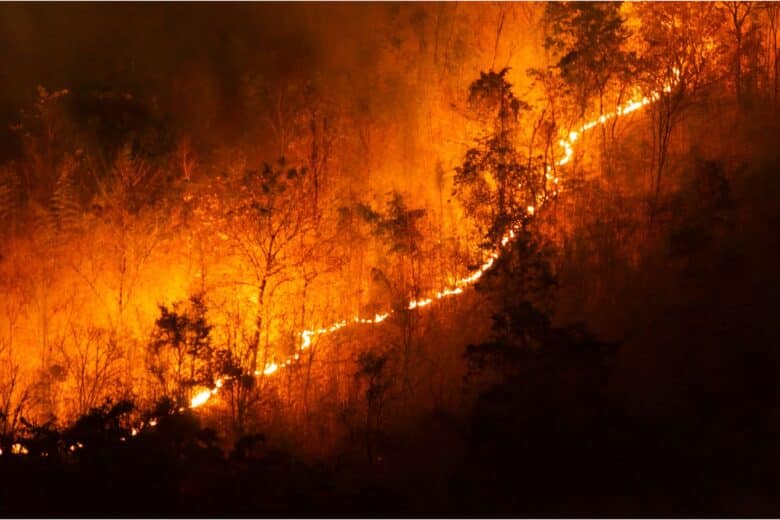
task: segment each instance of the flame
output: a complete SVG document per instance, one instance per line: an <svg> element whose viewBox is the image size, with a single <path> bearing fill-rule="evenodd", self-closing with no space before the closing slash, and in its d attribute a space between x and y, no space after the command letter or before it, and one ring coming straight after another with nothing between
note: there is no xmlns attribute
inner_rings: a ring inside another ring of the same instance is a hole
<svg viewBox="0 0 780 520"><path fill-rule="evenodd" d="M494 264L508 244L514 239L522 224L517 222L499 239L499 245L477 269L467 276L458 279L448 287L443 289L428 297L408 302L406 308L410 311L429 306L435 301L455 296L463 293L464 289L475 284ZM652 92L646 95L637 97L617 107L614 111L602 114L597 117L582 124L578 129L570 131L567 137L558 141L563 155L554 165L563 167L570 162L574 155L574 145L584 133L598 126L602 126L612 119L632 113L661 98L661 92ZM300 338L299 351L310 349L315 337L330 334L345 327L349 324L380 324L393 314L393 309L383 313L367 318L356 316L350 320L343 320L322 328L304 330L298 333ZM268 362L262 370L255 370L255 376L270 375L300 359L299 352L279 363L272 361ZM192 399L191 408L196 408L206 404L222 385L222 380L218 380L213 389L200 392ZM549 198L545 195L538 195L536 205L528 205L526 211L527 217L533 217ZM662 92L668 93L680 82L680 69L673 68L673 78L663 85ZM552 182L556 187L552 194L557 195L560 178L552 174L552 168L549 164L545 169L545 179Z"/></svg>
<svg viewBox="0 0 780 520"><path fill-rule="evenodd" d="M11 453L17 455L26 455L30 452L29 451L25 446L19 443L14 443L11 447Z"/></svg>
<svg viewBox="0 0 780 520"><path fill-rule="evenodd" d="M212 394L212 390L204 390L193 397L191 401L190 408L196 408L201 406L207 402L210 398Z"/></svg>
<svg viewBox="0 0 780 520"><path fill-rule="evenodd" d="M510 241L514 239L522 224L517 222L501 238L498 246L481 266L469 275L454 281L451 286L440 291L429 297L417 300L410 300L407 305L407 310L413 310L431 305L435 301L462 294L465 288L474 284L492 267ZM662 94L658 92L652 92L647 96L635 99L617 107L615 111L601 115L596 119L584 123L579 129L570 132L567 139L562 139L559 143L563 151L563 157L554 164L562 166L570 162L573 156L573 145L583 133L616 117L629 114L659 99ZM315 336L330 334L350 324L379 324L391 316L395 311L390 310L383 313L378 313L370 318L362 318L356 315L351 321L343 320L326 327L303 330L299 334L301 340L299 351L309 349ZM202 406L208 402L230 378L224 377L216 380L213 388L201 391L192 398L189 408L194 409ZM274 361L268 362L263 369L255 371L255 376L275 374L280 368L288 366L300 358L300 352L296 353L279 364ZM533 217L541 206L547 201L547 196L537 196L538 205L527 205L526 212L529 217ZM680 69L673 68L674 79L663 86L662 91L668 94L680 80ZM29 449L18 442L11 445L11 453L17 455L28 455ZM559 185L559 178L551 174L552 168L548 165L545 169L545 179L552 181L554 185ZM144 426L142 422L138 428L133 427L130 432L132 437L136 436ZM80 442L68 447L71 453L85 446ZM147 423L150 428L157 426L157 419L153 418ZM42 456L49 456L45 451ZM4 454L0 448L0 455ZM124 442L126 438L119 439Z"/></svg>

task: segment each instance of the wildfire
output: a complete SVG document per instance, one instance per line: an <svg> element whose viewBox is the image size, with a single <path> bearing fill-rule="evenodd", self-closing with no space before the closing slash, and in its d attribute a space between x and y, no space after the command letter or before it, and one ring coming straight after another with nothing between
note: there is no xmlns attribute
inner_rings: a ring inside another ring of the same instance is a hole
<svg viewBox="0 0 780 520"><path fill-rule="evenodd" d="M191 403L191 408L196 408L206 403L215 392L216 394L217 388L210 390L205 390L197 394L192 398Z"/></svg>
<svg viewBox="0 0 780 520"><path fill-rule="evenodd" d="M409 311L429 306L435 301L455 296L463 293L464 289L475 284L494 264L508 244L514 239L522 224L517 222L500 238L498 247L491 253L483 264L470 274L457 280L449 287L443 289L428 297L409 301L406 306ZM661 98L661 92L653 92L645 96L638 97L618 107L614 111L604 114L583 124L577 129L569 132L567 137L558 141L563 155L555 164L563 167L572 160L574 153L574 145L584 133L617 117L627 115L640 109ZM315 337L331 334L351 324L380 324L396 311L390 310L384 313L367 318L356 316L350 320L343 320L326 327L304 330L299 333L300 340L299 351L310 349ZM226 379L218 379L214 388L201 391L192 398L190 408L197 408L207 403L218 391ZM263 369L255 371L255 376L276 374L280 368L286 367L301 357L297 353L278 364L275 360L268 362ZM527 206L526 211L527 217L533 217L547 200L548 196L538 196L536 205ZM662 91L668 93L680 80L680 69L673 69L674 79L663 85ZM552 167L546 166L545 178L558 187L560 179L551 173ZM558 194L557 187L553 195Z"/></svg>
<svg viewBox="0 0 780 520"><path fill-rule="evenodd" d="M429 306L435 301L462 294L466 288L472 286L491 268L507 246L516 236L523 223L515 223L500 239L496 248L478 268L470 274L456 280L449 286L427 297L409 301L406 306L409 311ZM300 338L299 352L279 363L272 361L266 363L264 367L254 372L256 377L273 375L283 368L300 359L300 351L310 349L315 337L331 334L351 324L360 324L373 325L381 323L396 312L392 309L382 313L378 313L371 317L364 318L356 316L350 320L342 320L325 327L304 330L298 333ZM584 133L617 117L630 114L660 99L661 92L652 92L645 96L637 97L611 111L585 123L576 130L571 131L565 139L559 141L563 156L554 165L564 166L572 160L574 153L573 146ZM195 409L204 405L232 378L223 377L216 380L213 388L200 391L191 398L190 408ZM529 218L534 216L549 198L540 194L535 205L527 205L526 214ZM675 68L673 72L673 80L664 84L661 90L668 94L680 80L680 70ZM143 423L131 429L130 434L134 438L145 427L154 428L157 424L157 419L152 418L146 425ZM27 447L20 443L11 444L10 453L16 455L26 455L30 452ZM558 186L560 179L552 173L553 168L549 164L545 169L545 179ZM69 446L69 451L73 452L85 446L80 442ZM553 194L558 194L557 187ZM0 448L0 456L4 452Z"/></svg>
<svg viewBox="0 0 780 520"><path fill-rule="evenodd" d="M17 455L25 455L29 453L28 449L23 445L19 443L14 443L11 447L11 453Z"/></svg>

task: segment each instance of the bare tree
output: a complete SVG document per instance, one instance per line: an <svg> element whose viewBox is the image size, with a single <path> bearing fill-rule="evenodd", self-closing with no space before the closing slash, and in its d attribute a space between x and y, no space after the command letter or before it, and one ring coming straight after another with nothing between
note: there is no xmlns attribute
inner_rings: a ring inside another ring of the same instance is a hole
<svg viewBox="0 0 780 520"><path fill-rule="evenodd" d="M91 326L84 328L72 322L69 341L60 344L60 353L63 364L75 388L74 406L73 408L75 416L82 416L100 403L103 399L112 395L116 389L119 379L119 363L122 357L122 351L117 342L117 338L105 330Z"/></svg>
<svg viewBox="0 0 780 520"><path fill-rule="evenodd" d="M768 74L771 85L771 98L773 103L773 107L777 109L778 101L778 74L780 70L780 65L778 62L778 25L780 22L780 5L774 2L767 2L762 5L768 21L767 48L768 57L767 61L771 66Z"/></svg>
<svg viewBox="0 0 780 520"><path fill-rule="evenodd" d="M30 401L31 396L30 387L23 384L21 378L21 373L19 365L5 359L0 375L0 447L7 449L6 443L12 441L20 426L20 421Z"/></svg>
<svg viewBox="0 0 780 520"><path fill-rule="evenodd" d="M754 8L757 4L750 2L732 1L722 3L728 14L728 17L731 24L731 32L734 37L735 42L734 69L734 78L736 97L738 104L742 105L744 101L743 96L743 61L744 51L743 47L747 28L747 23Z"/></svg>
<svg viewBox="0 0 780 520"><path fill-rule="evenodd" d="M232 199L225 234L230 237L240 256L247 263L249 278L238 282L254 288L257 308L249 369L252 374L262 368L269 359L268 344L270 338L266 333L269 328L269 297L271 292L280 285L290 281L289 268L302 259L298 255L298 240L301 234L310 232L314 229L309 208L305 201L306 195L304 179L308 174L307 169L287 168L283 159L273 166L266 164L258 171L248 170L228 184L240 195ZM258 357L261 346L265 346L262 360Z"/></svg>
<svg viewBox="0 0 780 520"><path fill-rule="evenodd" d="M7 448L3 443L12 440L19 425L20 419L30 398L29 386L25 385L21 378L21 371L15 350L17 328L24 311L26 304L20 273L14 270L8 270L13 259L5 259L5 268L0 273L0 287L4 291L4 296L0 301L0 322L1 326L0 331L0 447Z"/></svg>
<svg viewBox="0 0 780 520"><path fill-rule="evenodd" d="M638 11L642 24L640 32L645 46L642 52L642 77L646 90L659 97L650 107L653 137L653 170L651 214L655 212L661 194L663 177L667 164L667 158L672 131L679 122L685 109L695 101L698 95L716 79L715 61L717 34L722 22L717 7L713 4L694 5L685 3L641 4Z"/></svg>

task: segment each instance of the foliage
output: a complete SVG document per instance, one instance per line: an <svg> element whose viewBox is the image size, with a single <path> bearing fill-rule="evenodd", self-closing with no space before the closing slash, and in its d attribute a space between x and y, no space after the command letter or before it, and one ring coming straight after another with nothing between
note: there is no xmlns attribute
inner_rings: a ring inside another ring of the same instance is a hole
<svg viewBox="0 0 780 520"><path fill-rule="evenodd" d="M131 438L131 429L132 413L136 410L133 402L129 400L123 400L114 402L109 398L103 403L90 409L82 415L68 428L62 433L63 449L74 452L78 451L80 456L84 455L83 449L93 456L97 456L100 452Z"/></svg>
<svg viewBox="0 0 780 520"><path fill-rule="evenodd" d="M584 116L593 96L598 94L600 102L599 109L603 112L603 99L607 85L612 80L622 75L631 58L622 47L628 38L628 33L623 23L623 18L620 13L621 2L554 2L546 5L544 19L549 28L544 47L561 56L556 64L563 79L575 93L575 97L580 110L580 116Z"/></svg>
<svg viewBox="0 0 780 520"><path fill-rule="evenodd" d="M529 108L526 104L516 97L512 90L512 85L506 80L506 76L510 69L504 68L497 72L492 70L485 72L480 72L480 77L472 82L469 88L469 102L470 108L497 126L507 128L518 120L520 110Z"/></svg>
<svg viewBox="0 0 780 520"><path fill-rule="evenodd" d="M481 111L486 111L494 115L486 134L477 140L476 145L467 150L462 164L456 168L454 183L454 193L462 202L468 215L475 219L486 240L484 245L491 249L509 226L526 216L528 206L536 205L536 196L541 195L542 177L538 170L531 168L528 161L516 147L516 137L519 127L519 110L529 106L516 98L506 78L508 68L497 72L484 73L470 85L470 101Z"/></svg>
<svg viewBox="0 0 780 520"><path fill-rule="evenodd" d="M390 195L386 205L386 210L385 214L378 213L365 204L358 204L357 209L363 218L372 225L374 235L388 241L388 251L392 254L413 256L420 254L420 245L423 240L423 236L419 227L419 220L426 216L426 209L408 209L405 201L400 193L394 191Z"/></svg>
<svg viewBox="0 0 780 520"><path fill-rule="evenodd" d="M286 9L273 8L272 29L242 40L240 23L223 43L218 28L197 35L220 40L219 63L174 59L146 85L152 60L114 59L124 47L105 46L109 61L128 65L134 80L124 85L121 74L71 76L67 91L33 90L23 84L30 67L20 67L2 102L32 99L0 151L0 466L4 479L0 504L19 500L31 509L89 503L109 513L132 497L127 511L234 514L381 511L383 504L420 514L551 513L616 500L656 504L668 489L682 491L682 504L708 501L750 465L754 483L772 488L775 469L765 451L776 428L771 296L774 292L774 167L744 188L757 164L775 164L777 57L775 9L738 3L700 4L567 3L486 8L465 4L412 7L370 8L361 19L322 23L319 16L285 17ZM471 291L465 282L479 246L493 254L510 226L514 232ZM707 460L749 437L752 460L731 466ZM333 32L360 42L333 53L312 43ZM561 138L574 129L572 161L559 166ZM649 99L601 125L595 119L645 95ZM193 396L218 385L198 411L184 411ZM722 479L696 487L695 471ZM282 36L290 22L315 28ZM128 395L151 412L119 403ZM532 83L514 73L532 66ZM739 504L764 504L746 493ZM16 442L36 456L22 458Z"/></svg>
<svg viewBox="0 0 780 520"><path fill-rule="evenodd" d="M211 326L206 319L206 308L203 295L197 294L191 296L187 304L175 303L171 309L164 305L160 305L160 316L156 321L149 348L148 362L150 371L156 378L163 396L173 397L179 404L186 404L192 396L192 389L196 386L211 386L215 378L214 353L210 338Z"/></svg>
<svg viewBox="0 0 780 520"><path fill-rule="evenodd" d="M477 346L468 346L466 354L470 368L479 371L497 369L503 373L511 373L522 365L524 357L545 348L547 344L558 342L557 337L561 332L552 327L550 315L554 306L557 287L557 281L552 263L553 255L548 243L529 229L523 229L506 254L478 287L494 305L493 326L494 340Z"/></svg>

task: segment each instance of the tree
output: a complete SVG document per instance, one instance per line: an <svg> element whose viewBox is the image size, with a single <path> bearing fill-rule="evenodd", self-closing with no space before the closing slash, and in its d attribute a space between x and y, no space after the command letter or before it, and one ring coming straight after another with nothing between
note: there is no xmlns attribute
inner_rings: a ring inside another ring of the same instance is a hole
<svg viewBox="0 0 780 520"><path fill-rule="evenodd" d="M30 110L22 110L20 122L11 127L19 135L22 146L23 160L20 164L21 179L24 193L29 199L42 203L48 200L51 194L51 190L55 183L63 156L74 151L65 134L67 125L63 103L70 91L63 89L51 92L42 86L37 87L37 98Z"/></svg>
<svg viewBox="0 0 780 520"><path fill-rule="evenodd" d="M248 359L240 354L248 352L235 343L235 337L224 347L217 350L215 356L218 373L224 375L223 389L222 393L227 395L226 400L229 408L231 429L235 437L241 437L245 432L254 406L258 404L260 395L256 377L252 373L247 373Z"/></svg>
<svg viewBox="0 0 780 520"><path fill-rule="evenodd" d="M419 227L419 222L426 214L425 209L409 209L401 194L397 192L392 192L387 200L385 212L381 213L375 211L365 204L357 206L364 219L372 225L374 236L384 241L384 245L387 253L394 256L399 261L398 272L400 278L401 302L405 302L409 298L418 298L420 294L420 264L422 260L422 248L423 236Z"/></svg>
<svg viewBox="0 0 780 520"><path fill-rule="evenodd" d="M95 193L89 204L88 236L98 238L93 242L86 242L83 256L71 262L69 266L92 291L97 301L102 305L106 326L117 343L124 350L125 366L124 380L129 384L133 379L136 368L141 364L136 357L136 346L130 333L129 320L131 305L135 300L137 291L144 278L145 272L163 238L164 208L161 203L161 194L167 192L161 169L154 165L130 144L126 143L116 153L103 175L96 178Z"/></svg>
<svg viewBox="0 0 780 520"><path fill-rule="evenodd" d="M60 344L60 352L62 363L76 388L70 391L75 393L73 411L76 416L82 416L104 399L114 394L121 379L118 364L122 357L122 350L118 344L116 336L103 329L92 326L84 329L73 322L70 327L70 340Z"/></svg>
<svg viewBox="0 0 780 520"><path fill-rule="evenodd" d="M625 47L629 35L620 12L621 2L553 2L546 5L544 17L545 24L548 28L548 34L545 40L545 48L559 57L555 65L563 81L574 94L575 102L579 109L579 119L584 118L593 98L597 97L597 108L599 117L606 112L606 99L610 85L617 82L618 90L616 104L620 105L624 94L633 59ZM602 168L607 171L609 163L607 125L601 125L601 142Z"/></svg>
<svg viewBox="0 0 780 520"><path fill-rule="evenodd" d="M244 279L239 282L251 286L255 292L256 308L255 330L251 345L250 373L258 372L258 355L262 343L264 351L260 373L268 360L270 321L269 304L274 292L283 284L290 282L289 271L292 266L304 261L311 247L316 247L316 242L309 242L304 250L299 249L301 236L314 230L310 205L306 205L307 182L308 169L288 167L283 157L274 165L266 163L258 170L247 169L235 178L228 180L226 188L239 195L235 198L226 193L230 205L226 222L229 227L224 230L225 235L231 239L248 268L249 280Z"/></svg>
<svg viewBox="0 0 780 520"><path fill-rule="evenodd" d="M374 235L383 241L383 248L388 256L396 260L394 275L389 276L394 282L391 287L394 291L393 306L406 312L409 300L420 300L422 292L422 265L424 258L423 242L424 238L419 224L426 214L425 209L409 209L400 193L392 192L387 202L385 212L379 213L364 205L359 206L364 219L372 225ZM404 312L402 320L402 328L401 349L403 353L403 375L405 396L410 397L413 389L411 371L413 358L412 353L417 317L414 313ZM374 277L390 281L382 270L375 268Z"/></svg>
<svg viewBox="0 0 780 520"><path fill-rule="evenodd" d="M721 237L728 231L733 230L735 205L724 167L719 162L695 157L690 177L683 180L680 190L674 195L672 217L670 224L669 247L672 256L691 259L690 274L691 279L710 274L708 270L699 266L709 264L708 259L713 255L713 245L717 243L716 238Z"/></svg>
<svg viewBox="0 0 780 520"><path fill-rule="evenodd" d="M60 164L58 176L54 185L50 203L51 221L52 232L61 237L67 237L81 222L81 206L75 180L76 159L67 155Z"/></svg>
<svg viewBox="0 0 780 520"><path fill-rule="evenodd" d="M198 294L191 296L186 306L179 302L175 303L170 311L167 306L160 305L160 316L156 321L148 351L147 363L150 371L156 378L163 396L172 397L181 406L188 405L192 397L192 389L197 386L212 387L216 378L213 354L210 338L211 326L206 319L206 308L203 295Z"/></svg>
<svg viewBox="0 0 780 520"><path fill-rule="evenodd" d="M20 424L20 420L30 402L30 389L24 380L20 364L18 332L28 306L25 273L18 258L10 256L2 259L0 263L0 285L3 291L3 297L0 301L0 449L5 450L9 447L5 443L14 437Z"/></svg>
<svg viewBox="0 0 780 520"><path fill-rule="evenodd" d="M20 377L21 373L19 365L5 362L4 367L0 373L0 449L7 452L20 427L22 419L31 397L30 388L24 385Z"/></svg>
<svg viewBox="0 0 780 520"><path fill-rule="evenodd" d="M641 22L640 35L643 47L641 51L641 81L647 94L654 93L657 98L650 108L653 137L652 156L653 170L651 214L655 212L660 197L672 131L679 122L683 113L716 79L717 69L715 64L717 35L722 22L719 11L714 4L663 3L650 5L642 4L637 7Z"/></svg>
<svg viewBox="0 0 780 520"><path fill-rule="evenodd" d="M515 145L519 124L520 111L529 106L515 96L506 78L509 68L498 71L481 72L480 77L472 83L469 90L469 101L474 114L487 128L486 133L477 139L476 145L466 151L464 161L456 170L454 192L463 204L468 215L474 218L485 241L484 246L491 249L509 227L527 215L529 206L535 206L543 191L543 171L528 167L528 162Z"/></svg>
<svg viewBox="0 0 780 520"><path fill-rule="evenodd" d="M21 180L15 168L10 165L2 165L0 168L0 221L7 223L0 233L0 238L7 238L9 235L17 230L16 226L20 220L20 214L23 207L24 194L22 189Z"/></svg>
<svg viewBox="0 0 780 520"><path fill-rule="evenodd" d="M547 240L525 228L490 272L478 284L477 289L487 297L494 309L491 340L466 347L465 356L469 366L467 381L487 381L494 388L480 396L477 408L485 411L502 404L495 401L507 391L517 399L509 408L494 411L518 415L517 424L534 423L533 417L576 415L580 410L566 408L569 399L578 400L586 407L593 405L588 398L601 393L608 362L614 354L615 345L600 341L580 325L555 326L552 319L557 294L558 282L553 264L554 252ZM550 432L545 424L536 424L542 435ZM492 424L484 427L505 430L507 424Z"/></svg>
<svg viewBox="0 0 780 520"><path fill-rule="evenodd" d="M153 196L149 193L160 179L160 172L141 156L133 151L132 145L126 144L117 154L114 164L113 173L109 181L101 186L100 192L94 203L98 210L105 215L116 231L117 240L112 245L116 255L117 268L119 277L116 298L117 321L120 334L126 307L130 299L141 268L152 252L156 243L157 234L153 222L151 228L137 229L137 224L148 224L139 218L142 210L154 201Z"/></svg>
<svg viewBox="0 0 780 520"><path fill-rule="evenodd" d="M767 20L768 24L767 45L766 43L768 57L766 62L771 65L768 72L768 78L771 85L771 98L775 109L778 105L778 95L780 82L778 74L780 73L780 62L778 62L778 32L780 20L780 5L774 2L766 2L763 7Z"/></svg>
<svg viewBox="0 0 780 520"><path fill-rule="evenodd" d="M721 4L726 11L731 25L730 31L734 38L734 50L733 67L735 91L737 103L741 106L744 102L743 95L744 85L743 74L744 48L745 40L748 36L747 31L755 28L747 26L750 21L750 16L757 4L751 2L729 1Z"/></svg>
<svg viewBox="0 0 780 520"><path fill-rule="evenodd" d="M392 386L393 382L388 372L389 352L380 353L373 351L368 351L360 354L357 359L358 369L354 377L365 384L366 417L365 426L365 439L368 461L373 464L377 439L383 427L383 414L388 396L388 392Z"/></svg>
<svg viewBox="0 0 780 520"><path fill-rule="evenodd" d="M117 449L121 442L125 442L131 435L131 414L135 409L135 405L132 401L126 400L113 401L108 398L84 411L73 424L62 433L62 437L65 442L65 448L70 450L70 446L80 446L79 450L75 451L80 457L84 457L85 449L87 454L106 455L106 451Z"/></svg>
<svg viewBox="0 0 780 520"><path fill-rule="evenodd" d="M544 21L550 28L544 45L546 49L555 51L560 57L556 65L564 81L574 90L577 103L580 109L580 117L584 117L593 96L598 96L598 105L599 115L604 113L604 100L608 84L619 75L626 66L628 56L622 47L629 37L620 14L621 2L553 2L546 5Z"/></svg>
<svg viewBox="0 0 780 520"><path fill-rule="evenodd" d="M529 69L528 74L533 80L535 86L539 86L542 92L541 100L538 101L535 107L535 112L539 114L534 124L528 141L527 166L529 170L536 166L543 168L550 167L550 175L557 176L558 165L555 159L559 140L559 125L565 128L567 119L571 118L571 104L567 102L566 91L567 87L559 73L554 67L549 66L543 69ZM541 148L541 164L534 164L534 159L539 157L539 148Z"/></svg>

